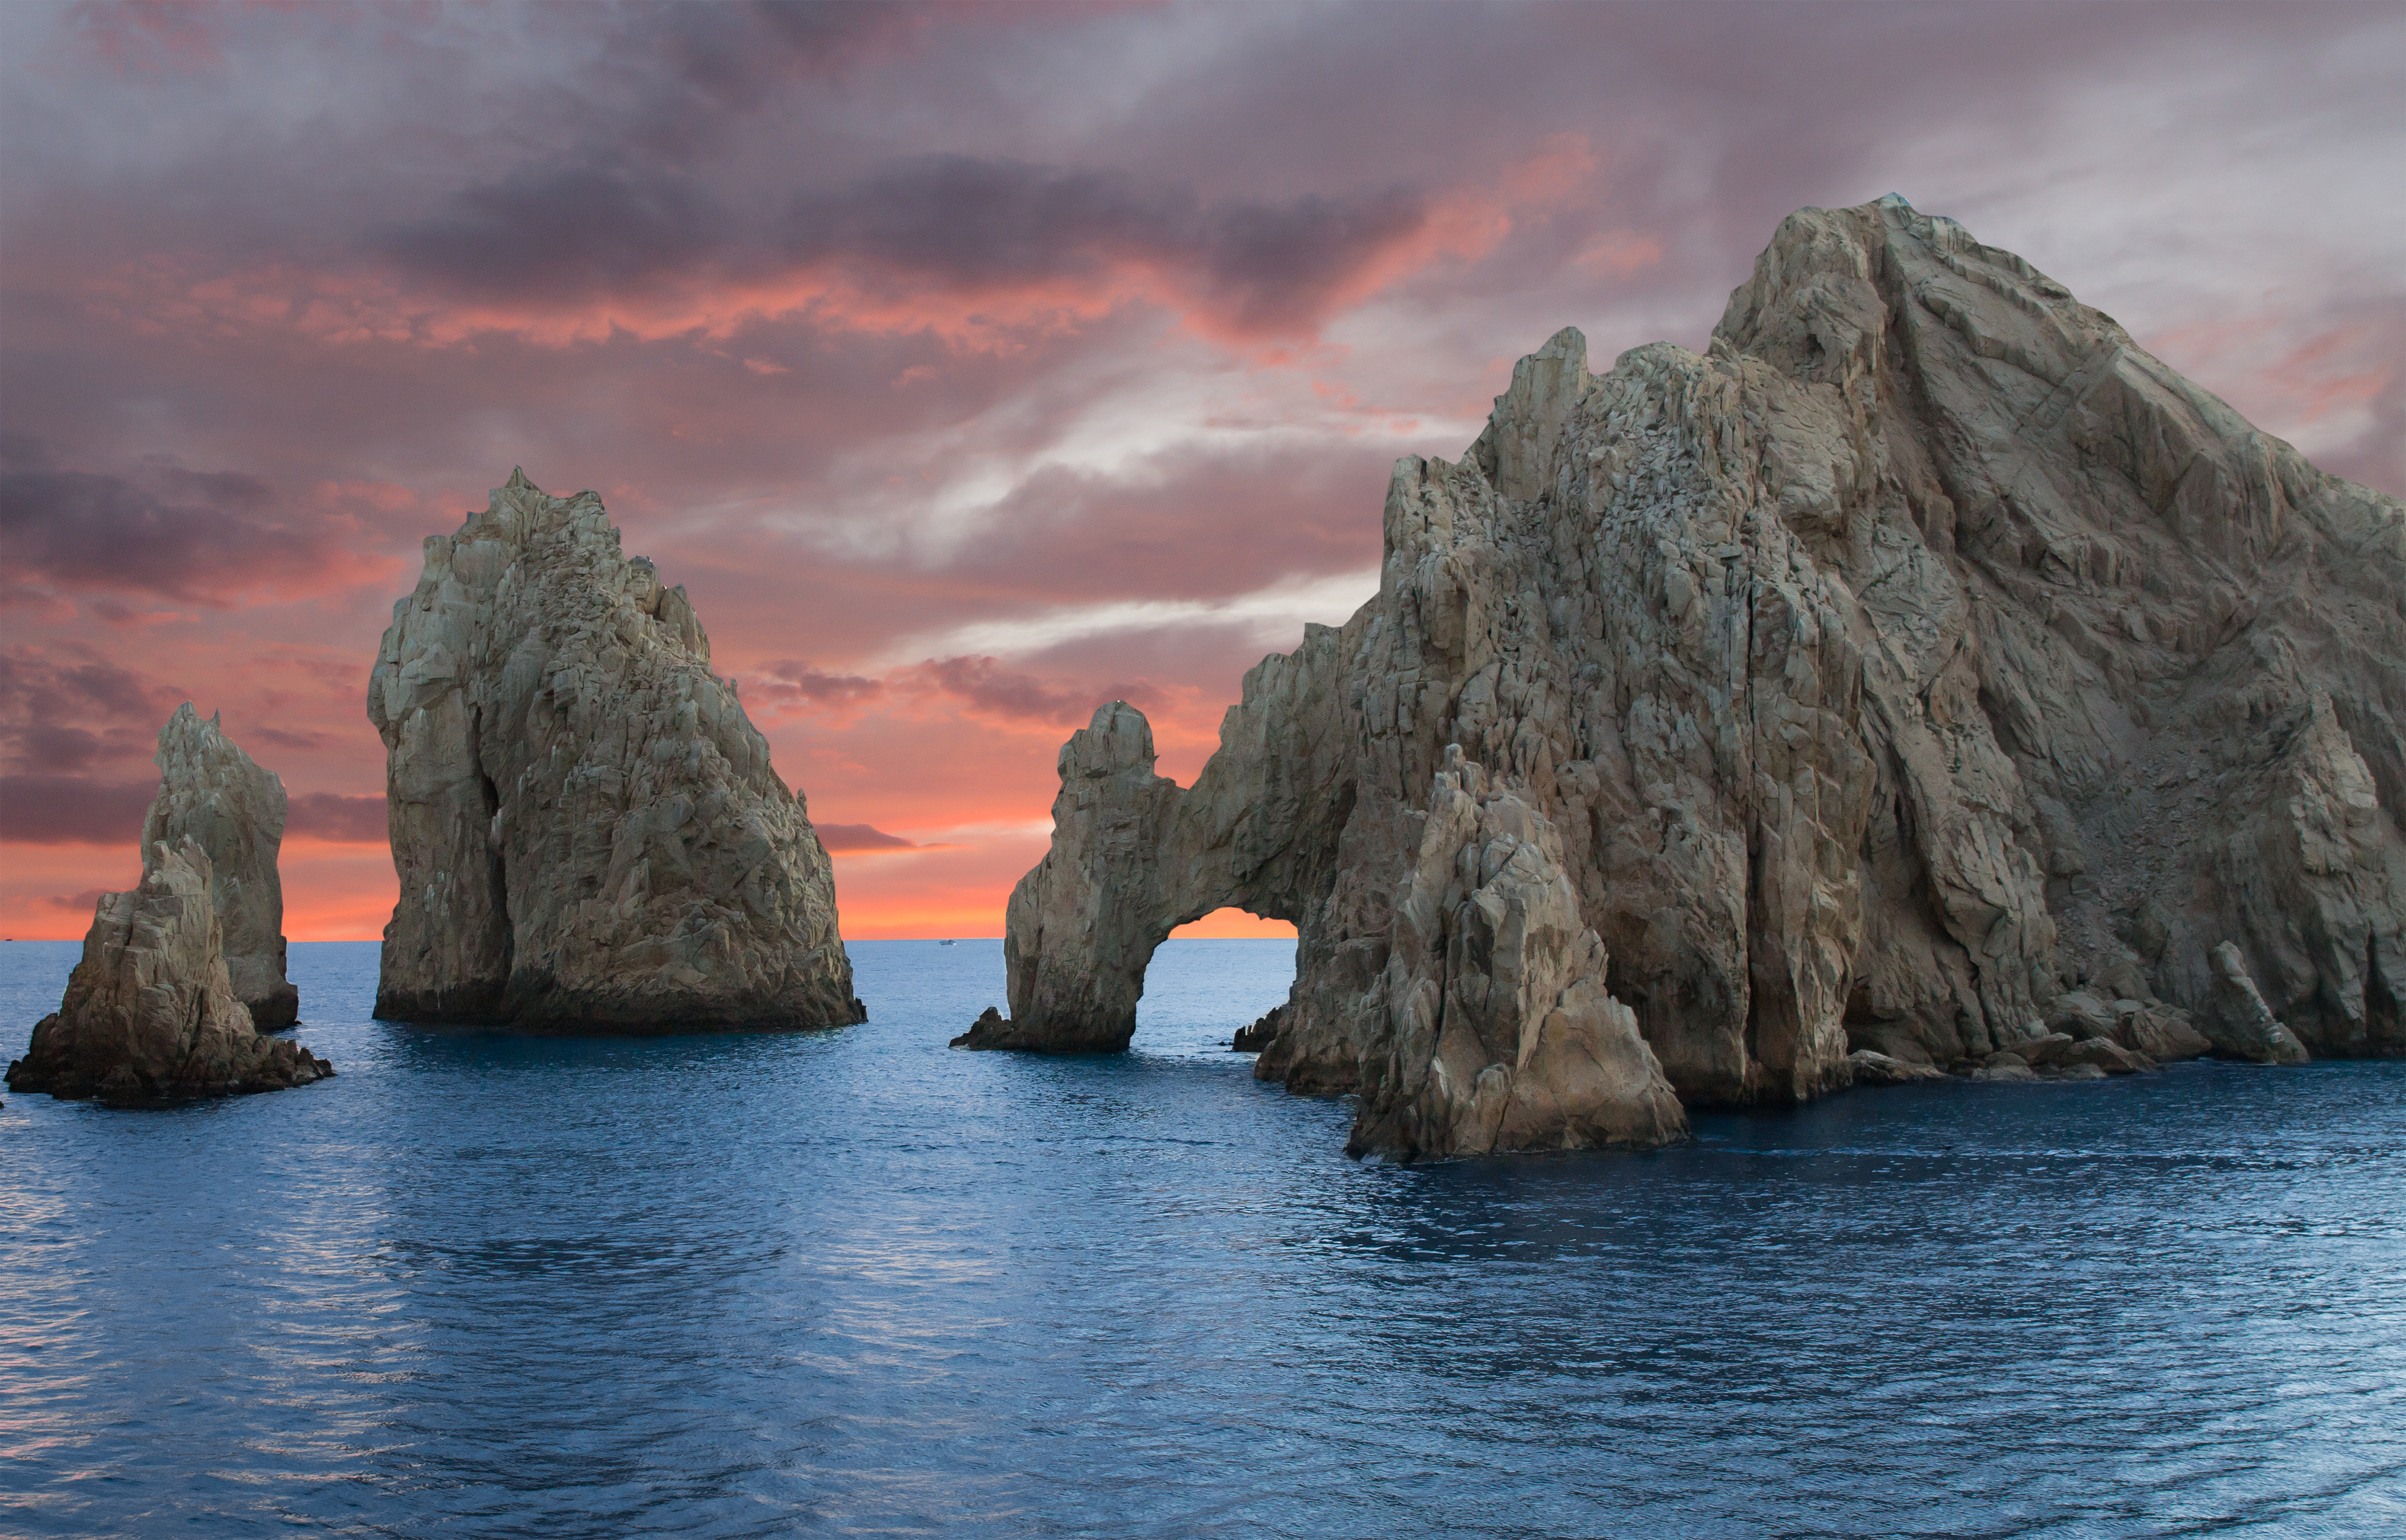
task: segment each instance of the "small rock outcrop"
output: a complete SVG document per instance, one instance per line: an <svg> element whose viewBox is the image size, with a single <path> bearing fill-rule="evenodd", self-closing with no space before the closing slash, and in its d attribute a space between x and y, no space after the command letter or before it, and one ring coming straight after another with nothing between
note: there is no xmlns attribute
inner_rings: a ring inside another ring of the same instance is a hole
<svg viewBox="0 0 2406 1540"><path fill-rule="evenodd" d="M163 843L148 848L142 883L132 891L103 895L60 1009L35 1026L27 1054L7 1067L7 1082L12 1090L125 1106L165 1105L197 1097L262 1092L305 1084L333 1074L333 1067L290 1039L262 1035L229 981L209 856L196 840L187 837L172 847Z"/></svg>
<svg viewBox="0 0 2406 1540"><path fill-rule="evenodd" d="M182 704L160 731L155 761L162 771L162 786L146 817L142 837L147 869L153 853L191 838L208 856L226 968L234 988L262 1032L291 1026L298 1018L299 993L287 975L287 943L281 929L283 908L277 864L289 801L279 777L261 767L223 734L219 717L202 719L190 702Z"/></svg>
<svg viewBox="0 0 2406 1540"><path fill-rule="evenodd" d="M1012 894L1007 923L1010 1012L993 1046L1114 1048L1128 1040L1146 959L1173 926L1226 904L1296 924L1301 937L1287 1018L1255 1071L1301 1091L1361 1093L1356 1145L1407 1154L1669 1137L1645 1064L1691 1106L1801 1102L1864 1078L1855 1052L2016 1080L2037 1073L2013 1049L2062 1023L2066 1041L2182 1045L2195 1022L2240 1020L2217 948L2237 954L2268 1014L2315 1054L2406 1053L2406 508L2321 471L2177 374L2023 260L1892 199L1787 219L1700 355L1663 343L1632 349L1597 375L1575 330L1524 360L1464 459L1400 460L1388 491L1380 592L1341 628L1308 627L1301 646L1255 667L1191 788L1156 777L1142 715L1114 703L1064 748L1053 849ZM1558 1015L1586 1048L1557 1060L1544 1052ZM2095 1052L2049 1073L2110 1074L2123 1061ZM1651 1060L1616 1046L1624 1007Z"/></svg>
<svg viewBox="0 0 2406 1540"><path fill-rule="evenodd" d="M1283 1019L1286 1008L1280 1005L1246 1027L1238 1029L1233 1036L1230 1046L1232 1053L1260 1053L1274 1040Z"/></svg>
<svg viewBox="0 0 2406 1540"><path fill-rule="evenodd" d="M1951 1077L1933 1066L1900 1060L1874 1050L1865 1049L1852 1051L1848 1055L1853 1085L1867 1088L1946 1081Z"/></svg>
<svg viewBox="0 0 2406 1540"><path fill-rule="evenodd" d="M2289 1028L2273 1014L2246 968L2243 957L2235 944L2225 941L2211 953L2214 983L2204 1017L2207 1037L2218 1056L2266 1064L2298 1064L2307 1062L2309 1054Z"/></svg>
<svg viewBox="0 0 2406 1540"><path fill-rule="evenodd" d="M430 537L417 591L397 602L369 687L368 713L388 745L389 819L401 897L383 941L376 1014L418 1021L489 1023L539 1030L653 1032L820 1027L865 1020L838 927L831 863L799 797L771 770L768 743L744 714L733 686L711 673L709 643L683 588L662 586L651 562L627 557L596 493L548 497L518 472L455 535Z"/></svg>

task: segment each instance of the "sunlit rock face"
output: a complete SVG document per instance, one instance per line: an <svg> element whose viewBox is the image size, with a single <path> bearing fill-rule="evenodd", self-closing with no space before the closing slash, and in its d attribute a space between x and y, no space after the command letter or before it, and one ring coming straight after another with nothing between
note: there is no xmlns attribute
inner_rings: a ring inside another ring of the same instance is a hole
<svg viewBox="0 0 2406 1540"><path fill-rule="evenodd" d="M7 1067L9 1089L131 1107L169 1105L197 1097L262 1092L313 1083L334 1070L290 1039L262 1035L228 977L209 856L195 839L146 846L143 879L133 891L103 895L60 1009L35 1026L27 1053Z"/></svg>
<svg viewBox="0 0 2406 1540"><path fill-rule="evenodd" d="M162 773L162 787L147 814L142 837L147 869L158 851L191 838L207 855L214 877L211 885L231 985L262 1032L293 1025L298 1014L298 990L288 979L278 859L289 803L283 784L224 735L218 718L202 719L188 701L176 712L159 734L156 760Z"/></svg>
<svg viewBox="0 0 2406 1540"><path fill-rule="evenodd" d="M626 558L597 494L550 498L517 473L455 535L427 540L425 572L415 592L398 602L369 687L369 713L388 746L389 835L402 894L384 940L376 1013L412 1020L488 1022L537 1029L644 1032L819 1027L865 1020L839 932L831 865L798 796L771 770L768 744L709 664L709 643L682 587L663 587L650 561Z"/></svg>
<svg viewBox="0 0 2406 1540"><path fill-rule="evenodd" d="M1298 925L1298 980L1259 1073L1302 1090L1359 1090L1358 1147L1408 1155L1673 1137L1644 1062L1691 1106L1804 1101L1849 1083L1851 1051L1959 1068L2043 1034L2056 997L2083 988L2134 1023L2224 1020L2238 978L2316 1055L2406 1052L2406 518L2398 501L2326 474L2138 348L2119 327L2015 257L1893 199L1787 219L1701 354L1651 344L1593 375L1575 330L1524 360L1465 459L1399 461L1387 500L1380 592L1348 622L1256 667L1193 788L1154 778L1140 715L1114 705L1064 749L1054 850L1013 894L1009 923L1011 1020L985 1032L999 1047L1092 1048L1125 1044L1150 950L1174 925L1228 903ZM1558 1018L1602 1045L1625 1010L1651 1059L1547 1054Z"/></svg>

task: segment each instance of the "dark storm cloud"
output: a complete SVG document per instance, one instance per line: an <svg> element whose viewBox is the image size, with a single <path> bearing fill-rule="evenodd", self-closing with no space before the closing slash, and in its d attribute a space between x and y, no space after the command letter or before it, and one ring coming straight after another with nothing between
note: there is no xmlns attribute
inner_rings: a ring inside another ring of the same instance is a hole
<svg viewBox="0 0 2406 1540"><path fill-rule="evenodd" d="M748 108L775 88L798 77L825 77L863 57L880 45L909 34L932 16L932 7L876 0L752 0L746 4L686 4L657 7L630 30L629 51L653 50L669 61L684 82L722 106Z"/></svg>
<svg viewBox="0 0 2406 1540"><path fill-rule="evenodd" d="M950 154L901 159L835 191L800 194L783 231L745 228L701 178L680 165L632 161L528 167L458 191L432 218L383 229L375 246L408 272L467 296L558 304L587 297L636 295L660 282L709 275L755 283L834 266L876 293L913 290L980 294L1072 282L1101 286L1130 273L1148 275L1222 323L1245 333L1309 330L1351 280L1425 226L1426 200L1400 187L1273 202L1204 199L1190 188L1160 185L1128 174Z"/></svg>
<svg viewBox="0 0 2406 1540"><path fill-rule="evenodd" d="M1118 698L1141 704L1158 699L1159 692L1147 683L1093 685L1010 669L995 657L967 655L924 660L881 678L827 673L790 660L769 663L748 680L743 692L747 701L818 708L840 714L899 699L908 701L943 699L983 714L1015 721L1083 724L1098 704Z"/></svg>
<svg viewBox="0 0 2406 1540"><path fill-rule="evenodd" d="M322 792L295 795L289 798L286 837L345 843L387 844L389 836L386 798L375 795L350 796Z"/></svg>
<svg viewBox="0 0 2406 1540"><path fill-rule="evenodd" d="M901 275L969 291L1105 276L1120 264L1138 264L1194 284L1198 300L1241 330L1259 331L1309 326L1331 294L1369 262L1422 228L1427 217L1423 199L1394 187L1353 195L1302 197L1281 203L1203 200L1190 188L1164 185L1120 172L1061 168L1015 161L945 153L891 163L840 192L803 196L792 215L789 249L805 262L839 259L889 278Z"/></svg>
<svg viewBox="0 0 2406 1540"><path fill-rule="evenodd" d="M106 659L88 647L70 643L52 646L19 646L0 651L0 751L14 769L37 774L83 771L132 755L149 753L160 725L184 696L179 691Z"/></svg>
<svg viewBox="0 0 2406 1540"><path fill-rule="evenodd" d="M21 439L0 467L0 529L18 573L74 590L135 592L215 606L232 604L244 593L359 575L361 553L346 546L340 532L294 516L266 480L242 472L191 472L171 465L145 464L127 475L60 469Z"/></svg>
<svg viewBox="0 0 2406 1540"><path fill-rule="evenodd" d="M761 665L760 671L751 677L745 693L749 699L792 704L803 703L842 709L865 704L882 699L885 688L884 681L871 677L824 672L798 660L775 660Z"/></svg>
<svg viewBox="0 0 2406 1540"><path fill-rule="evenodd" d="M987 656L960 656L941 659L928 659L902 672L899 680L913 689L949 696L971 711L1003 718L1045 723L1083 724L1097 707L1115 699L1144 706L1158 699L1158 692L1147 684L1079 685L1058 683L1007 668L999 659Z"/></svg>
<svg viewBox="0 0 2406 1540"><path fill-rule="evenodd" d="M470 186L455 194L446 211L427 221L389 229L381 235L381 247L407 269L468 293L511 298L537 295L553 300L622 291L660 277L692 271L729 242L731 223L690 175L675 168L576 165L517 171L500 180Z"/></svg>
<svg viewBox="0 0 2406 1540"><path fill-rule="evenodd" d="M43 845L80 843L131 846L138 842L146 812L159 791L159 783L111 783L55 774L0 775L0 841Z"/></svg>
<svg viewBox="0 0 2406 1540"><path fill-rule="evenodd" d="M921 848L912 841L879 830L869 825L822 824L814 826L825 848L831 852L849 853L891 850L906 850Z"/></svg>

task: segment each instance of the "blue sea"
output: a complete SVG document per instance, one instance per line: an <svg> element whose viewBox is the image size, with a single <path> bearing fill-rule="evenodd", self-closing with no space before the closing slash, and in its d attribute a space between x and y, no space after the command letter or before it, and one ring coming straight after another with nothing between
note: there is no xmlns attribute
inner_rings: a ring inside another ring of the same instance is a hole
<svg viewBox="0 0 2406 1540"><path fill-rule="evenodd" d="M2406 1064L2328 1064L2288 1072L2204 1064L2105 1083L1859 1092L1795 1113L1698 1118L1694 1143L1662 1152L1393 1166L1343 1156L1351 1109L1257 1083L1225 1039L1285 994L1290 944L1173 940L1156 957L1130 1054L1059 1061L945 1048L1003 988L998 942L854 944L867 1025L812 1035L561 1041L373 1021L374 944L295 945L306 1043L339 1066L331 1083L161 1114L8 1095L0 1116L0 1533L38 1536L517 1535L2076 1536L2406 1535ZM13 1051L63 989L74 944L0 945L0 1012Z"/></svg>

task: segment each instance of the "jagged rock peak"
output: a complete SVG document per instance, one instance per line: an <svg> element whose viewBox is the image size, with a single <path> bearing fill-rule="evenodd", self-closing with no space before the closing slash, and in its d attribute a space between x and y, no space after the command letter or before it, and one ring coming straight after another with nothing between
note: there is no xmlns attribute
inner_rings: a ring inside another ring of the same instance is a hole
<svg viewBox="0 0 2406 1540"><path fill-rule="evenodd" d="M683 588L664 586L648 559L626 558L597 494L548 497L518 470L456 534L427 539L425 572L414 593L398 601L370 684L368 710L388 748L389 813L401 897L383 945L377 1014L416 1020L491 1022L539 1029L651 1032L823 1026L865 1020L838 929L832 869L800 796L785 787L729 685L711 673L708 639Z"/></svg>
<svg viewBox="0 0 2406 1540"><path fill-rule="evenodd" d="M1505 1070L1533 1119L1524 1145L1671 1137L1625 1055L1614 1121L1580 1118L1536 1052L1571 980L1605 991L1580 1018L1607 1025L1625 1005L1661 1072L1688 1106L1806 1100L1894 1062L1969 1071L2042 1037L2061 996L2084 993L2120 1048L2194 1052L2198 1016L2236 1053L2280 1058L2274 1023L2316 1055L2406 1053L2406 514L2397 500L2327 474L2142 350L2120 327L2024 261L1897 199L1786 219L1702 353L1653 343L1594 375L1574 329L1522 360L1463 462L1407 457L1390 483L1380 593L1349 620L1256 667L1196 784L1182 790L1133 762L1093 760L1102 716L1066 750L1053 850L1012 895L1008 1047L1124 1043L1149 952L1172 925L1227 903L1298 925L1298 978L1257 1072L1305 1091L1360 1090L1359 1145L1408 1154L1488 1148L1484 1123L1411 1097ZM1515 911L1485 874L1508 847L1544 891L1559 865L1568 907L1547 898L1544 945L1497 940ZM1429 830L1460 827L1451 877L1425 865ZM1109 737L1137 742L1141 716L1114 706ZM1507 987L1504 957L1547 987Z"/></svg>
<svg viewBox="0 0 2406 1540"><path fill-rule="evenodd" d="M143 879L134 891L103 895L60 1009L35 1025L26 1056L10 1064L6 1077L10 1089L126 1106L156 1106L203 1096L261 1092L302 1085L333 1074L333 1067L289 1038L263 1036L233 988L225 963L209 856L197 839L146 848Z"/></svg>
<svg viewBox="0 0 2406 1540"><path fill-rule="evenodd" d="M158 854L191 838L207 855L213 873L212 888L231 984L262 1032L290 1026L298 1017L298 990L288 979L278 858L289 807L280 778L258 765L223 733L218 714L204 720L188 701L174 713L159 733L155 760L162 773L162 787L146 816L142 837L146 869Z"/></svg>

